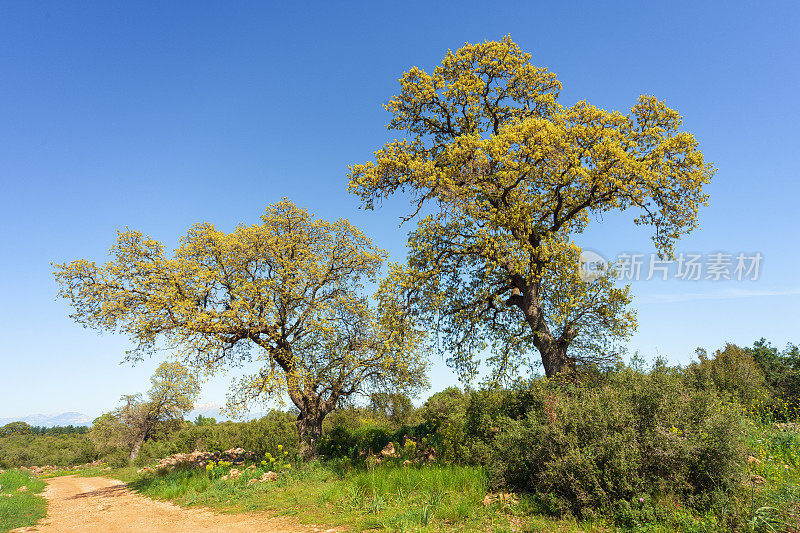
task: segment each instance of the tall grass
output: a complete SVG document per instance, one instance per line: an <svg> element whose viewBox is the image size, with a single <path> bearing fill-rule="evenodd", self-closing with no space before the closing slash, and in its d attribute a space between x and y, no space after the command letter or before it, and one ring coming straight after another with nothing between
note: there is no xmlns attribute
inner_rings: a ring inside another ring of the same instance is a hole
<svg viewBox="0 0 800 533"><path fill-rule="evenodd" d="M354 473L348 480L357 496L348 502L353 509L369 516L363 520L364 527L382 527L394 530L414 530L436 523L454 524L467 522L475 516L486 493L486 479L482 469L475 467L437 466L396 468L391 466L374 468Z"/></svg>
<svg viewBox="0 0 800 533"><path fill-rule="evenodd" d="M46 513L46 500L39 495L46 485L44 481L31 477L26 473L15 470L8 470L0 474L0 532L5 532L19 527L35 525ZM18 490L23 486L25 490Z"/></svg>
<svg viewBox="0 0 800 533"><path fill-rule="evenodd" d="M150 497L170 499L184 505L204 505L224 510L271 511L275 514L296 515L306 522L321 522L331 525L347 524L357 530L374 529L397 531L434 531L454 528L480 531L491 517L481 504L486 494L486 478L483 470L477 467L432 465L403 467L394 465L338 468L336 464L330 465L313 462L297 465L296 469L281 474L278 481L253 484L247 484L248 478L258 477L260 470L234 480L212 479L205 471L198 469L178 469L167 474L143 476L130 482L133 488Z"/></svg>
<svg viewBox="0 0 800 533"><path fill-rule="evenodd" d="M760 476L763 480L753 477L757 482L746 485L737 496L740 524L758 531L800 531L800 432L778 429L771 425L756 422L752 425L748 441L749 446L755 455L749 466L751 476Z"/></svg>

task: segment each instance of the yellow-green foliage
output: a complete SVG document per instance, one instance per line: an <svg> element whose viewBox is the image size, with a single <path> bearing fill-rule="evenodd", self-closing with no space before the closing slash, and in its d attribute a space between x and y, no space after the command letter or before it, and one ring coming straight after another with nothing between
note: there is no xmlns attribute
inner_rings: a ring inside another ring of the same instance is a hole
<svg viewBox="0 0 800 533"><path fill-rule="evenodd" d="M721 394L729 396L751 411L767 397L769 393L765 381L764 374L748 351L730 343L726 343L725 347L716 351L710 358L703 349L698 350L699 362L693 363L687 367L687 373L697 387L715 387Z"/></svg>
<svg viewBox="0 0 800 533"><path fill-rule="evenodd" d="M287 395L302 414L301 436L309 445L318 435L323 418L348 396L372 387L411 391L426 385L427 360L419 345L424 336L396 294L396 284L390 279L380 284L376 297L379 305L371 305L364 293L364 284L375 282L387 254L345 219L330 222L318 219L285 199L267 208L260 224L239 226L229 234L203 222L192 227L170 258L161 243L131 229L120 233L111 251L112 260L102 266L84 259L56 266L55 276L61 286L60 295L71 302L74 320L86 326L128 334L136 348L129 355L136 358L153 352L161 341L194 366L209 372L250 359L261 364L259 372L238 382L230 397L229 408L242 410L252 399Z"/></svg>
<svg viewBox="0 0 800 533"><path fill-rule="evenodd" d="M554 74L529 62L531 58L509 38L467 45L447 55L431 73L415 66L401 76L399 93L385 107L393 115L387 127L407 134L377 150L372 161L350 167L350 188L370 210L395 193L404 192L412 201L410 218L421 217L417 229L409 235L409 267L404 273L404 285L421 308L440 320L445 350L466 377L475 375L475 357L491 344L494 348L493 364L501 377L511 372L533 345L540 351L548 377L574 366L573 358L603 360L609 356L607 340L627 337L635 326L635 317L627 307L631 297L628 288L616 288L608 271L591 282L580 279L578 265L580 250L572 238L585 230L592 217L611 211L634 211L634 223L654 226L653 241L658 250L669 257L678 238L698 226L698 209L708 201L703 189L713 174L692 134L680 131L681 115L653 96L642 95L627 114L601 109L583 101L566 108L557 101L562 86ZM566 355L563 347L572 344L572 354Z"/></svg>
<svg viewBox="0 0 800 533"><path fill-rule="evenodd" d="M388 431L391 429L392 425L385 415L367 407L360 407L351 405L336 410L327 417L325 423L325 430L329 431L334 428L339 427L344 428L352 432L364 426L378 427L382 427Z"/></svg>

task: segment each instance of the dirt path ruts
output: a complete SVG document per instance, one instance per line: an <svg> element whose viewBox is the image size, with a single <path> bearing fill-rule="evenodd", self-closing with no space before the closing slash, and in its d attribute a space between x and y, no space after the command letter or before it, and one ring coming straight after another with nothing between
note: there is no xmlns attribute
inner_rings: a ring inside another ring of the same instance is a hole
<svg viewBox="0 0 800 533"><path fill-rule="evenodd" d="M306 527L289 518L264 516L253 514L221 514L205 509L186 509L167 502L152 500L132 492L121 481L100 477L83 478L72 476L50 478L43 494L49 500L47 515L35 530L49 533L60 532L219 532L245 533L265 532L270 533L283 532L294 533L318 531L322 528Z"/></svg>

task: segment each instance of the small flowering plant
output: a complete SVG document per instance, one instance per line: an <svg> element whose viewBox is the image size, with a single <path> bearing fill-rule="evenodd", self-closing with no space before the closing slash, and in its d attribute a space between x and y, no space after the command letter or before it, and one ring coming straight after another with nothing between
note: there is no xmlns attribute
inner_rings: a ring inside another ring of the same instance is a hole
<svg viewBox="0 0 800 533"><path fill-rule="evenodd" d="M226 469L225 463L227 463L226 461L222 461L216 462L212 460L207 464L205 468L208 474L210 479L216 479L220 477L225 473Z"/></svg>
<svg viewBox="0 0 800 533"><path fill-rule="evenodd" d="M253 478L259 478L264 481L263 475L271 471L277 474L291 470L292 466L288 461L288 452L284 450L282 445L278 445L275 455L269 452L266 453L261 461L251 463L247 466L238 466L236 473L231 470L232 462L223 460L217 461L210 461L206 464L205 469L210 479L214 480L222 478L223 480L227 479L253 482Z"/></svg>
<svg viewBox="0 0 800 533"><path fill-rule="evenodd" d="M206 465L205 469L211 479L217 479L226 474L229 473L232 463L229 461L220 460L215 462L216 461L210 460Z"/></svg>
<svg viewBox="0 0 800 533"><path fill-rule="evenodd" d="M291 469L291 465L288 461L288 452L284 450L282 445L278 444L275 456L269 452L265 454L264 459L259 463L264 472L269 471L273 471L277 473Z"/></svg>

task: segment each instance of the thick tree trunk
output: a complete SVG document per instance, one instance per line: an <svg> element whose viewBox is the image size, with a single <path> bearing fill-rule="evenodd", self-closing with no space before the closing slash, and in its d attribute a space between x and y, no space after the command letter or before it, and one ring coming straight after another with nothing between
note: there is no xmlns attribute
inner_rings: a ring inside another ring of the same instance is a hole
<svg viewBox="0 0 800 533"><path fill-rule="evenodd" d="M527 284L522 278L518 277L512 280L516 288L506 301L506 306L516 306L522 311L534 335L533 344L540 353L543 366L547 377L551 377L572 372L575 368L575 361L567 355L567 349L572 340L576 337L577 331L570 329L562 333L561 337L555 337L551 332L544 319L543 310L539 301L539 287L534 284Z"/></svg>
<svg viewBox="0 0 800 533"><path fill-rule="evenodd" d="M539 349L546 376L551 378L560 374L565 374L574 370L574 364L566 354L567 344L553 341L541 347L536 347Z"/></svg>
<svg viewBox="0 0 800 533"><path fill-rule="evenodd" d="M137 458L140 451L142 445L145 439L145 433L142 433L137 439L134 443L129 456L129 463L133 463Z"/></svg>
<svg viewBox="0 0 800 533"><path fill-rule="evenodd" d="M322 433L322 423L327 413L322 412L310 413L301 411L297 418L296 425L298 429L299 437L299 447L300 453L304 460L312 459L317 457L317 446Z"/></svg>

